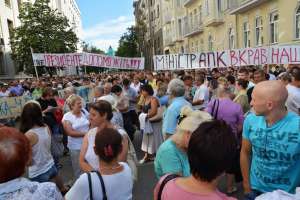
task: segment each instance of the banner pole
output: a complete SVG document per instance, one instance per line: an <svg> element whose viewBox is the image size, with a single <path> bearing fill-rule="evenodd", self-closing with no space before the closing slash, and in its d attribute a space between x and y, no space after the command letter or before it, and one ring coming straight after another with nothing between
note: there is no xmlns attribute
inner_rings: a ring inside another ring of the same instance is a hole
<svg viewBox="0 0 300 200"><path fill-rule="evenodd" d="M38 81L39 79L39 78L36 65L34 63L34 59L33 62L34 66L37 79ZM30 48L32 56L33 58L33 50L31 46Z"/></svg>

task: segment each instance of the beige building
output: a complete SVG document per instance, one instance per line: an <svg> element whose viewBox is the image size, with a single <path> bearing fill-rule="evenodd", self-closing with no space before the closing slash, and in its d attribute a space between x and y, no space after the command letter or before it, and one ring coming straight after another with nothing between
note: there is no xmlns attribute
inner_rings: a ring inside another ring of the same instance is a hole
<svg viewBox="0 0 300 200"><path fill-rule="evenodd" d="M300 0L162 0L161 5L163 45L163 53L167 54L178 53L186 53L232 49L251 47L278 45L300 44Z"/></svg>

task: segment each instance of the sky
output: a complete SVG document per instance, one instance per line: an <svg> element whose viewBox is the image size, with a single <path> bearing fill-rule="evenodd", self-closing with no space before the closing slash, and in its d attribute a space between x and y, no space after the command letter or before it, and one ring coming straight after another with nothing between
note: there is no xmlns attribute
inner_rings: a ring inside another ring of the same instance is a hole
<svg viewBox="0 0 300 200"><path fill-rule="evenodd" d="M77 3L81 12L82 25L83 31L83 35L82 39L86 42L103 50L106 52L110 45L116 50L118 46L118 42L122 34L126 32L126 28L134 24L133 4L133 0L76 0Z"/></svg>

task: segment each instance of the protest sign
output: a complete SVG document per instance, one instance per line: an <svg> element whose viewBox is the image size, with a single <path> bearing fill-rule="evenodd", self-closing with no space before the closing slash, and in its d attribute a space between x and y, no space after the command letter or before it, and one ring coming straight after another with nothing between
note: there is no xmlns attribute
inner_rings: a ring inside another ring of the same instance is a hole
<svg viewBox="0 0 300 200"><path fill-rule="evenodd" d="M273 47L268 47L250 48L229 50L209 52L194 53L188 54L177 54L161 55L157 55L153 57L155 71L164 70L171 70L192 69L211 68L218 67L241 66L257 65L274 64L300 64L300 46L283 46L277 47Z"/></svg>
<svg viewBox="0 0 300 200"><path fill-rule="evenodd" d="M71 53L59 54L37 53L32 53L32 55L34 66L58 67L71 67L88 66L97 67L110 68L119 69L140 70L144 70L144 58L134 58L120 57L104 55L100 54L84 53Z"/></svg>
<svg viewBox="0 0 300 200"><path fill-rule="evenodd" d="M24 105L27 101L32 100L32 97L25 95L17 97L1 97L0 100L0 119L3 119L12 118L20 115L22 111L22 109Z"/></svg>

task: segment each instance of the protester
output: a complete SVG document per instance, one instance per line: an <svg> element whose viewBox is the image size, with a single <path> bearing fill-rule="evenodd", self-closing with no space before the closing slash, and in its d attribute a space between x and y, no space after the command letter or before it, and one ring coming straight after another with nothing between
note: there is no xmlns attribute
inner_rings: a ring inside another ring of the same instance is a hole
<svg viewBox="0 0 300 200"><path fill-rule="evenodd" d="M179 79L173 79L168 85L169 101L172 101L171 102L166 111L164 114L162 128L165 139L166 139L173 135L175 132L179 117L181 108L186 105L192 106L191 105L184 97L185 91L185 89L184 82Z"/></svg>
<svg viewBox="0 0 300 200"><path fill-rule="evenodd" d="M243 135L243 140L240 160L243 177L243 183L245 195L245 199L251 200L262 193L280 189L291 193L295 193L295 188L300 185L300 170L299 168L300 162L297 158L300 152L299 143L300 133L299 116L292 112L288 112L285 107L285 103L288 96L288 93L283 84L278 81L264 81L255 86L252 96L251 107L253 105L254 113L248 115L244 122Z"/></svg>
<svg viewBox="0 0 300 200"><path fill-rule="evenodd" d="M254 83L257 84L261 82L266 80L265 74L263 70L259 69L257 70L255 70L253 75L254 77ZM248 83L248 87L247 92L249 104L250 104L252 97L252 93L255 86L254 84L251 88Z"/></svg>
<svg viewBox="0 0 300 200"><path fill-rule="evenodd" d="M151 129L148 133L145 129L141 128L143 131L143 137L141 149L145 154L143 158L140 162L141 164L150 161L154 160L154 155L157 151L160 145L163 141L163 137L161 129L162 124L162 113L159 113L159 106L160 108L159 100L155 97L153 96L154 92L151 86L151 85L146 84L146 85L141 86L141 93L145 101L142 110L143 114L146 116L140 123L142 127L142 124L149 120L149 124L151 127ZM158 113L160 115L158 118L154 119Z"/></svg>
<svg viewBox="0 0 300 200"><path fill-rule="evenodd" d="M235 139L231 131L230 127L223 122L219 121L207 121L209 122L204 122L192 133L188 144L187 155L191 175L187 177L177 178L170 180L162 187L162 183L169 175L162 177L156 187L154 192L155 200L159 199L164 200L181 200L185 199L192 200L234 200L235 198L228 197L217 189L218 179L231 164L235 150Z"/></svg>
<svg viewBox="0 0 300 200"><path fill-rule="evenodd" d="M253 87L254 87L255 84L251 81L250 80L249 72L247 68L241 67L243 68L241 68L238 70L237 79L242 79L248 81L248 85L247 90Z"/></svg>
<svg viewBox="0 0 300 200"><path fill-rule="evenodd" d="M196 88L195 94L193 98L192 104L194 109L199 110L200 110L204 109L209 101L209 91L206 85L205 84L205 77L203 76L199 76L195 78L198 85L197 86L197 90Z"/></svg>
<svg viewBox="0 0 300 200"><path fill-rule="evenodd" d="M238 93L234 99L233 101L236 103L240 104L243 110L243 112L244 114L248 112L250 109L251 108L249 102L248 103L247 89L248 85L248 81L242 79L238 79L236 83L236 90Z"/></svg>
<svg viewBox="0 0 300 200"><path fill-rule="evenodd" d="M187 75L183 77L183 79L185 87L185 95L184 95L186 100L191 103L193 102L192 90L193 86L193 80L192 76Z"/></svg>
<svg viewBox="0 0 300 200"><path fill-rule="evenodd" d="M299 115L300 115L300 68L296 67L293 67L291 70L291 81L286 87L286 88L288 92L288 98L286 102L286 106L288 110L288 111L293 112Z"/></svg>
<svg viewBox="0 0 300 200"><path fill-rule="evenodd" d="M0 192L0 200L10 200L39 199L58 200L62 200L63 198L61 194L58 190L54 183L46 182L43 183L33 182L23 177L26 167L30 163L31 155L31 145L28 139L21 133L17 129L5 127L1 127L0 130Z"/></svg>
<svg viewBox="0 0 300 200"><path fill-rule="evenodd" d="M132 190L133 184L131 171L128 165L123 162L119 162L118 158L123 151L123 141L122 137L118 132L118 131L112 128L103 128L102 130L98 130L95 139L94 153L98 156L99 164L96 172L91 172L83 174L80 176L65 197L66 200L81 199L91 199L93 196L93 199L105 199L104 196L111 200L132 199Z"/></svg>
<svg viewBox="0 0 300 200"><path fill-rule="evenodd" d="M236 139L238 144L240 144L239 140L242 129L244 119L241 105L236 103L231 100L231 92L229 88L218 87L217 92L217 99L212 100L207 106L206 111L212 115L216 119L223 120L230 126L232 130L232 134L234 135ZM233 181L234 183L235 174L240 174L239 161L238 157L240 150L239 145L238 145L234 154L236 159L232 161L231 168L226 170L227 180L227 193L232 193L237 191L237 189L234 185Z"/></svg>
<svg viewBox="0 0 300 200"><path fill-rule="evenodd" d="M180 118L181 116L182 121L180 121L177 127L175 135L173 135L160 146L157 153L156 158L154 163L156 176L159 178L166 174L172 173L187 177L190 175L190 168L187 157L186 153L191 134L195 130L196 130L199 125L203 122L211 119L211 117L208 113L200 111L194 111L188 106L184 106L181 111Z"/></svg>
<svg viewBox="0 0 300 200"><path fill-rule="evenodd" d="M58 174L58 171L55 165L54 160L51 154L51 132L47 125L43 121L42 113L41 108L38 102L34 101L28 101L24 106L21 115L20 129L25 135L28 139L32 148L32 160L28 169L28 174L29 178L33 181L40 182L45 182L52 181L56 183L58 187L62 192L66 192L66 188L65 188L61 179Z"/></svg>
<svg viewBox="0 0 300 200"><path fill-rule="evenodd" d="M70 96L69 96L67 100L66 101L71 110L63 116L62 123L63 121L63 126L65 131L68 136L68 148L70 151L71 160L74 176L76 178L78 178L81 172L79 165L79 156L82 143L84 135L88 132L89 128L89 122L88 118L86 114L82 112L82 101L81 97L74 94Z"/></svg>
<svg viewBox="0 0 300 200"><path fill-rule="evenodd" d="M94 95L93 102L96 102L100 97L104 95L104 88L101 86L96 86L94 89Z"/></svg>
<svg viewBox="0 0 300 200"><path fill-rule="evenodd" d="M109 128L118 130L121 135L123 139L122 146L122 151L118 157L119 162L127 162L131 169L132 169L133 179L137 179L137 171L135 163L136 161L135 152L133 147L126 132L122 128L115 125L110 122L113 116L112 111L112 107L109 102L104 100L100 100L95 103L90 105L90 123L93 128L85 135L81 149L79 160L80 166L83 172L87 172L98 169L99 165L99 161L94 151L95 139L96 133L101 131L102 129Z"/></svg>

